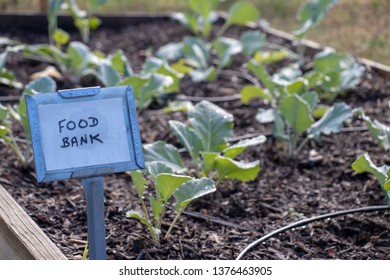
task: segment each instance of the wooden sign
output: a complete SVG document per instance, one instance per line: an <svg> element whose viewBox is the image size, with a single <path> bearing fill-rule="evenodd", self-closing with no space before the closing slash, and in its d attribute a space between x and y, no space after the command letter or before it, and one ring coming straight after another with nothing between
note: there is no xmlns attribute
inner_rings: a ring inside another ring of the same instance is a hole
<svg viewBox="0 0 390 280"><path fill-rule="evenodd" d="M26 101L29 120L38 182L57 180L71 178L81 178L97 176L112 173L144 168L141 143L132 89L128 87L120 87L102 88L98 87L67 90L62 90L57 93L40 94L26 96Z"/></svg>

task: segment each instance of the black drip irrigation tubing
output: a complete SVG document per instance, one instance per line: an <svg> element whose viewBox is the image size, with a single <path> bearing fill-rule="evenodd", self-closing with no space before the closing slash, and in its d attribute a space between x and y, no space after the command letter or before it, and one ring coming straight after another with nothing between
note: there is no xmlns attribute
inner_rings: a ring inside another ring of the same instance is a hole
<svg viewBox="0 0 390 280"><path fill-rule="evenodd" d="M384 205L386 206L371 206L346 210L339 211L331 213L321 215L299 221L278 229L266 235L261 238L256 240L247 246L238 256L235 260L241 260L244 256L247 253L251 250L256 246L279 234L295 228L304 226L310 223L317 221L349 214L358 213L366 213L370 212L390 210L390 206Z"/></svg>

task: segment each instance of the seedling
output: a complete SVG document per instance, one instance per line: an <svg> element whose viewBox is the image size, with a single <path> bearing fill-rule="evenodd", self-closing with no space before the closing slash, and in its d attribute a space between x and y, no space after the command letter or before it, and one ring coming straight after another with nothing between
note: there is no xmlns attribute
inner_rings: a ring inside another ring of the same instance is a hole
<svg viewBox="0 0 390 280"><path fill-rule="evenodd" d="M174 43L170 43L160 48L157 53L157 56L167 61L176 62L171 67L184 74L189 74L194 82L209 81L215 80L221 70L229 66L232 62L232 57L237 54L242 52L243 48L243 44L245 44L245 52L248 53L261 42L257 42L258 36L248 35L243 38L243 43L233 38L222 37L227 28L232 25L245 25L246 23L256 21L260 14L257 8L252 3L245 1L236 2L229 10L224 24L219 30L213 40L207 40L211 31L212 23L216 17L216 13L212 10L217 8L219 0L211 1L188 1L190 10L185 13L175 13L173 16L186 26L192 30L197 37L186 36L182 42ZM211 62L211 58L216 53L217 59L215 64Z"/></svg>
<svg viewBox="0 0 390 280"><path fill-rule="evenodd" d="M352 165L352 168L359 173L363 173L366 172L374 175L378 181L380 185L385 196L386 203L390 206L390 167L386 165L378 166L373 163L368 153L363 153L365 154L360 155ZM365 123L372 136L377 143L386 151L390 151L390 127L382 123L377 120L373 120L367 116L361 108L359 108L354 110L354 111Z"/></svg>
<svg viewBox="0 0 390 280"><path fill-rule="evenodd" d="M31 138L29 125L27 116L25 96L27 95L50 92L54 92L56 89L56 84L54 80L49 77L40 78L27 84L24 90L19 104L15 107L10 106L6 107L0 104L0 141L8 145L13 150L23 167L27 167L32 161ZM22 124L25 140L22 144L19 144L12 130L12 119Z"/></svg>
<svg viewBox="0 0 390 280"><path fill-rule="evenodd" d="M100 61L99 54L93 52L84 44L80 42L70 42L65 53L58 48L52 45L43 44L35 45L20 45L18 51L22 52L27 57L32 59L43 60L56 65L64 75L68 77L73 83L78 84L83 77L94 72L92 71Z"/></svg>
<svg viewBox="0 0 390 280"><path fill-rule="evenodd" d="M358 157L352 165L352 167L356 172L361 173L367 172L374 175L378 181L380 185L385 196L386 203L390 206L390 167L386 165L378 166L373 163L368 153L364 153Z"/></svg>
<svg viewBox="0 0 390 280"><path fill-rule="evenodd" d="M61 11L69 12L73 18L74 24L79 31L81 35L82 39L84 43L88 44L89 41L90 31L96 29L101 23L100 19L94 16L89 17L86 10L81 10L77 4L76 0L49 0L49 6L47 16L48 20L48 24L49 38L58 44L58 42L64 39L64 30L58 29L57 22L57 14ZM94 0L89 2L93 10L107 2L106 0Z"/></svg>
<svg viewBox="0 0 390 280"><path fill-rule="evenodd" d="M258 78L265 88L258 86L245 86L241 92L242 103L247 104L254 98L260 98L265 100L271 104L271 108L267 110L260 110L256 118L261 123L274 122L273 132L274 136L283 142L288 143L288 157L292 159L296 157L307 142L311 139L319 141L321 134L327 134L339 132L344 121L352 115L351 107L343 103L337 103L328 109L328 111L315 123L313 116L316 112L319 100L318 94L310 89L316 87L321 80L321 76L317 74L310 74L303 77L297 65L292 65L271 76L266 71L265 65L258 63L252 59L248 64L248 68ZM298 140L305 134L306 136L299 145Z"/></svg>
<svg viewBox="0 0 390 280"><path fill-rule="evenodd" d="M217 181L216 186L222 180L230 178L237 179L243 181L249 181L255 179L259 171L259 161L244 163L234 159L249 147L256 146L265 142L265 136L260 136L247 140L243 140L233 145L229 145L228 140L233 134L233 116L217 106L207 101L203 101L188 110L188 124L183 123L173 120L169 121L170 128L179 141L184 147L192 159L194 171L197 177L207 176ZM183 161L177 148L162 141L157 141L155 143L144 145L144 150L145 160L147 165L156 162L163 164L178 173L190 172L184 165Z"/></svg>
<svg viewBox="0 0 390 280"><path fill-rule="evenodd" d="M173 170L167 166L158 162L147 165L154 184L155 196L149 192L150 212L146 206L144 193L147 188L146 185L147 181L140 171L131 171L130 173L142 207L142 212L132 210L127 212L126 216L129 218L134 218L138 220L147 227L155 244L159 245L161 240L160 236L162 232L162 224L167 207L172 197L175 199L175 207L176 215L164 237L168 239L171 232L178 219L185 209L192 201L215 191L216 189L213 181L207 178L196 179L189 176L179 175L173 174Z"/></svg>
<svg viewBox="0 0 390 280"><path fill-rule="evenodd" d="M354 110L354 114L355 112L365 123L371 134L375 140L385 151L389 151L390 149L390 127L382 123L377 120L373 120L367 116L361 108L359 108Z"/></svg>
<svg viewBox="0 0 390 280"><path fill-rule="evenodd" d="M21 45L18 50L30 58L44 60L48 62L56 64L64 75L68 77L76 84L80 83L81 79L88 75L94 76L102 82L106 86L121 86L132 85L138 109L140 111L148 107L151 102L165 94L178 92L180 80L183 75L179 73L162 60L154 57L150 57L146 60L140 73L134 73L128 60L122 50L117 50L114 54L106 56L99 52L94 52L90 50L88 46L80 42L70 42L65 53L55 46L42 44L38 45Z"/></svg>
<svg viewBox="0 0 390 280"><path fill-rule="evenodd" d="M188 0L188 10L184 13L173 13L173 18L177 20L182 24L193 32L197 36L202 36L206 38L210 35L212 26L213 23L218 19L217 10L219 4L219 0ZM258 20L260 13L255 5L248 1L237 1L228 9L227 17L224 24L217 33L217 37L221 37L228 28L233 25L244 25L250 22L254 22Z"/></svg>

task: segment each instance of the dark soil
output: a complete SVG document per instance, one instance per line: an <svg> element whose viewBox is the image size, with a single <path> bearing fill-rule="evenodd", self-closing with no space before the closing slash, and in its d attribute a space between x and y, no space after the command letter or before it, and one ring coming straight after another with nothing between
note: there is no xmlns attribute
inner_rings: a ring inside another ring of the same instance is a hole
<svg viewBox="0 0 390 280"><path fill-rule="evenodd" d="M109 259L235 259L246 246L257 238L288 224L301 219L335 211L373 205L384 205L384 197L376 179L366 174L358 175L349 166L362 153L367 151L378 165L390 162L390 158L374 141L367 131L353 130L323 137L320 143L310 142L299 156L296 168L283 157L283 147L270 136L265 144L248 150L241 159L249 161L260 159L262 168L257 179L247 183L230 180L222 182L217 193L193 202L179 220L169 240L164 240L159 248L153 245L145 227L136 221L125 217L126 211L140 207L136 194L129 176L125 174L105 175L105 190L107 251ZM255 248L247 255L246 259L388 259L390 254L390 213L386 211L367 214L355 214L313 223L306 227L284 233ZM22 169L9 148L1 144L0 182L69 259L81 259L87 235L86 207L81 182L77 180L67 180L44 184L36 184L34 167ZM102 28L92 34L90 47L111 54L118 48L123 48L135 71L139 71L150 47L154 49L170 41L178 41L188 33L174 22L165 21L141 24L115 30ZM390 81L383 78L374 69L367 69L360 86L338 99L355 107L363 107L369 116L388 123L388 103L390 95ZM213 82L195 84L186 77L181 84L181 94L205 99L218 96L236 95L244 85L249 84L241 74L247 72L241 66L245 58L238 56L230 69ZM153 104L152 109L143 111L138 118L144 144L162 140L178 145L168 128L168 119L185 120L185 113L163 113L159 104ZM251 133L269 134L271 128L257 123L255 117L258 107L267 106L259 101L245 107L237 100L216 103L235 116L235 136ZM24 60L14 55L7 66L16 72L18 79L25 83L29 80L29 75L46 67L44 63ZM10 33L1 32L0 36L10 36L15 39L30 43L47 42L46 34L25 33L21 30L14 30ZM0 86L0 96L20 94L20 92ZM351 128L364 126L360 120L352 119L346 126ZM65 80L58 83L60 89L79 86ZM162 226L165 231L174 215L169 211ZM232 28L227 35L237 37L242 29ZM286 41L270 36L270 40L290 46ZM310 151L318 156L315 160L309 157ZM310 61L310 51L306 59ZM81 86L91 86L87 83Z"/></svg>

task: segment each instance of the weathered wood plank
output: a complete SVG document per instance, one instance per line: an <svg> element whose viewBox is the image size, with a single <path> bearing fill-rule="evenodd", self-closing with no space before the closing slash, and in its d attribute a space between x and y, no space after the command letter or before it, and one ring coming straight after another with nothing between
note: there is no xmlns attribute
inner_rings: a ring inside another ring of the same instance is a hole
<svg viewBox="0 0 390 280"><path fill-rule="evenodd" d="M20 206L0 184L0 259L26 259L49 260L66 260L66 258L63 254L35 223Z"/></svg>

